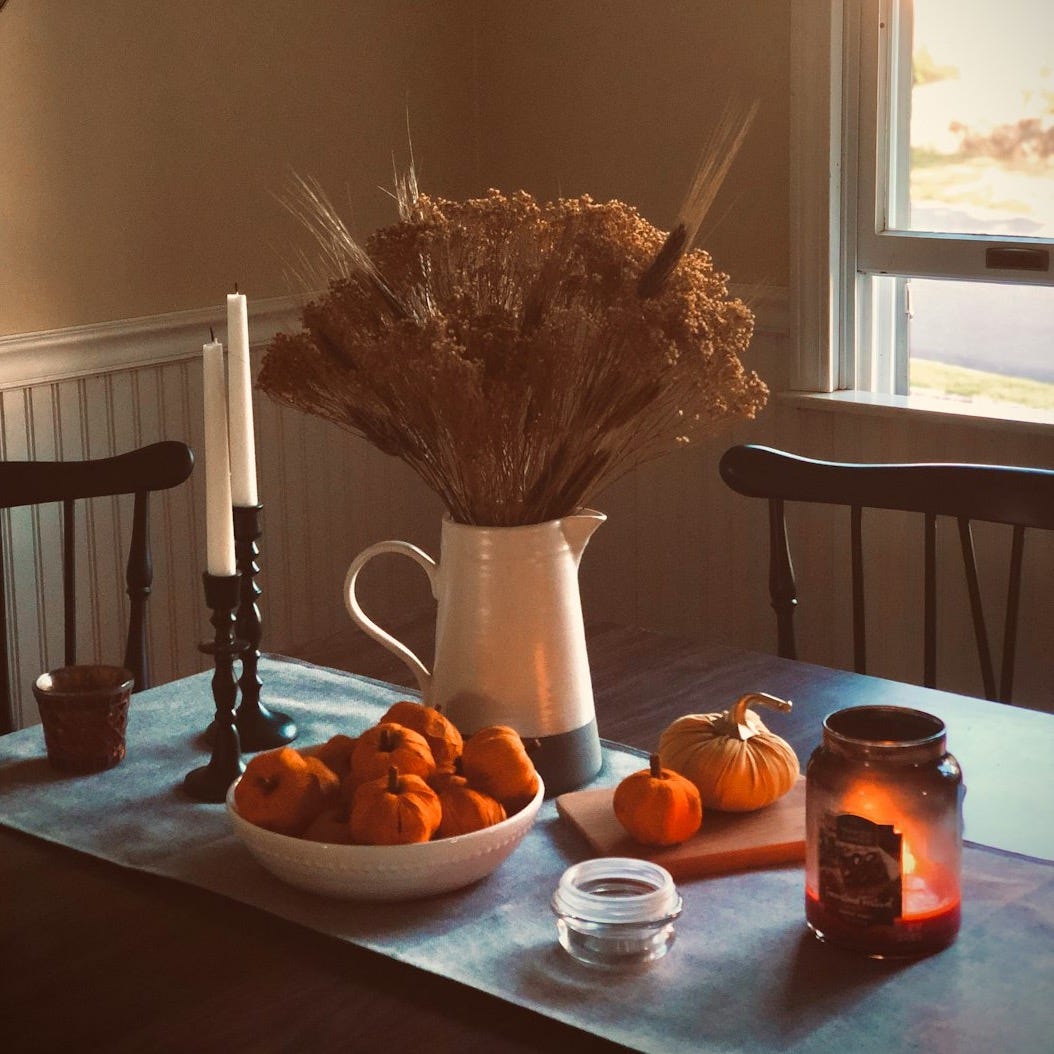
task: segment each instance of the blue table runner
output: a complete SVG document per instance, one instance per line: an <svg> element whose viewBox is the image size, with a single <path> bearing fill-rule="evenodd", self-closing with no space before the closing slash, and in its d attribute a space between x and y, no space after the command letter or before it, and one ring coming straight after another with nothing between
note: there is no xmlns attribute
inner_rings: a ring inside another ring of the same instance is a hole
<svg viewBox="0 0 1054 1054"><path fill-rule="evenodd" d="M128 757L114 770L86 777L64 777L48 767L39 726L0 738L0 824L130 867L181 880L454 980L641 1051L669 1054L709 1051L822 1051L884 1054L902 1050L1034 1052L1051 1049L1054 1007L1043 991L1054 978L1054 864L972 845L964 851L964 925L956 945L929 959L897 964L874 962L816 942L804 926L802 868L793 866L681 882L685 905L674 946L665 959L639 972L601 974L570 959L559 946L548 900L564 868L592 853L546 801L533 831L498 872L470 888L420 902L363 905L319 898L286 886L255 862L232 834L223 806L194 803L181 792L182 777L207 757L200 733L213 712L207 673L135 695L129 716ZM294 717L304 745L365 728L407 690L343 673L266 657L260 665L266 704ZM642 765L640 753L607 743L597 785L609 785Z"/></svg>

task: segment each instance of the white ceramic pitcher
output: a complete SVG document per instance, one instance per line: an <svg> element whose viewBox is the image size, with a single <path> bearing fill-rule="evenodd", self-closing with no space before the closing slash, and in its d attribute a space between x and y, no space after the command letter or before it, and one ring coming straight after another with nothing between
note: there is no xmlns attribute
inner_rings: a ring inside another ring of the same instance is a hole
<svg viewBox="0 0 1054 1054"><path fill-rule="evenodd" d="M509 724L527 741L549 796L583 785L599 771L601 758L578 584L578 566L587 542L606 516L591 509L535 525L492 528L457 524L448 517L443 520L439 563L418 547L403 541L383 541L367 548L351 563L345 582L345 601L351 617L361 629L404 661L414 673L425 701L441 709L466 735L486 725ZM431 672L406 646L375 624L364 612L355 593L357 575L370 559L385 552L412 557L426 572L438 604L434 663Z"/></svg>

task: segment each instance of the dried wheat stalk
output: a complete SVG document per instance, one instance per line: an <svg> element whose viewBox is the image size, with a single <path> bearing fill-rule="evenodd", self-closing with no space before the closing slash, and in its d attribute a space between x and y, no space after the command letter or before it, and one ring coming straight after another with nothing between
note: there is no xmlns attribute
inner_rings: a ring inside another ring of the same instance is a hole
<svg viewBox="0 0 1054 1054"><path fill-rule="evenodd" d="M331 274L327 292L304 306L302 332L273 338L258 385L275 399L338 424L406 462L439 495L456 521L491 526L536 523L568 514L631 468L711 431L734 417L753 417L767 397L764 384L740 362L752 336L753 316L742 302L727 295L726 276L716 272L706 251L688 249L694 233L686 219L681 236L665 236L622 202L597 203L586 197L540 204L524 192L456 202L419 194L412 173L396 183L400 222L374 233L360 249L316 186L304 184L303 218L315 231Z"/></svg>

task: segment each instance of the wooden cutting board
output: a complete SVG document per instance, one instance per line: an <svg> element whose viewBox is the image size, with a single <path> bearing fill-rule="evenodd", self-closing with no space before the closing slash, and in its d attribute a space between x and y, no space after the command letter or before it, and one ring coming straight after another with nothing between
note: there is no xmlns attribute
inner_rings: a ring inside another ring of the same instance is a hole
<svg viewBox="0 0 1054 1054"><path fill-rule="evenodd" d="M805 779L800 776L788 795L761 809L745 813L727 813L704 809L703 826L691 839L677 846L665 848L648 848L632 840L616 819L613 808L614 787L571 792L558 797L556 803L559 815L582 835L600 856L626 856L651 860L666 868L676 880L800 861L805 856Z"/></svg>

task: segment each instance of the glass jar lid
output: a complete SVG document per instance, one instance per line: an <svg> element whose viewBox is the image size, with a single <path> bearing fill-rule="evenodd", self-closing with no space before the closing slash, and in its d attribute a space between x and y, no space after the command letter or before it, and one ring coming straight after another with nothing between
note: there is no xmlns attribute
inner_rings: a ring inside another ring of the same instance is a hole
<svg viewBox="0 0 1054 1054"><path fill-rule="evenodd" d="M593 859L574 865L565 871L552 898L552 908L557 914L587 922L606 924L632 924L662 922L676 918L681 912L682 900L668 871L656 864L635 858L609 857Z"/></svg>

